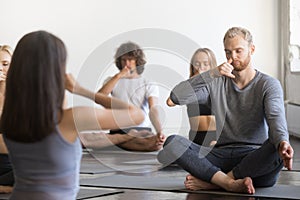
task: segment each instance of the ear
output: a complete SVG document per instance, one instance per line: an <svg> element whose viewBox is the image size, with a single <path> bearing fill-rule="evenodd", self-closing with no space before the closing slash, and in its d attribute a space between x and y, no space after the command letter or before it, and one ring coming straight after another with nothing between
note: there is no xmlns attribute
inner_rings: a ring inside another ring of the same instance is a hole
<svg viewBox="0 0 300 200"><path fill-rule="evenodd" d="M255 51L255 45L251 44L250 47L250 52L252 56Z"/></svg>

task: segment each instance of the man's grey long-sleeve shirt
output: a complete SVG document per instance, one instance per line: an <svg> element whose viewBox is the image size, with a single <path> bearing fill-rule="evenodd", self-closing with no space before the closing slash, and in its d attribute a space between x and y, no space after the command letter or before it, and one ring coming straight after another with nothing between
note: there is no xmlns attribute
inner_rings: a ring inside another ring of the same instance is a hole
<svg viewBox="0 0 300 200"><path fill-rule="evenodd" d="M218 137L217 146L241 146L245 145L256 146L260 146L268 137L277 149L281 141L289 141L284 105L282 88L279 81L267 75L257 71L255 76L245 88L239 89L234 83L232 79L224 76L218 77L211 77L209 71L177 84L172 91L170 96L172 101L176 104L183 105L189 104L197 101L202 104L208 104L211 100L211 108L216 118L217 132Z"/></svg>

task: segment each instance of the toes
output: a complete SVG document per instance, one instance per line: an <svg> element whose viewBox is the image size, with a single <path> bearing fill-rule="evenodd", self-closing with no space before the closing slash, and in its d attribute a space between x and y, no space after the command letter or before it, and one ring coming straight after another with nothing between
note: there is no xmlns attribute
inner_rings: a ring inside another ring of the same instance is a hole
<svg viewBox="0 0 300 200"><path fill-rule="evenodd" d="M193 178L194 177L190 174L189 173L186 177L186 180L192 180Z"/></svg>

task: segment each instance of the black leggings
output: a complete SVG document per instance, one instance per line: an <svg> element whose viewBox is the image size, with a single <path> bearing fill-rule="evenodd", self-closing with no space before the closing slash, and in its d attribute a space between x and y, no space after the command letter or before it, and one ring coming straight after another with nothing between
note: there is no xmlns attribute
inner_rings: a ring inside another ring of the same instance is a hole
<svg viewBox="0 0 300 200"><path fill-rule="evenodd" d="M130 130L134 129L138 131L145 130L149 131L150 132L152 131L150 127L131 127L129 128L120 129L110 130L110 132L108 133L113 134L127 134Z"/></svg>
<svg viewBox="0 0 300 200"><path fill-rule="evenodd" d="M14 175L11 163L10 162L8 154L0 154L0 185L9 186L13 186L14 182Z"/></svg>
<svg viewBox="0 0 300 200"><path fill-rule="evenodd" d="M196 131L190 130L189 133L189 140L190 140L197 144L205 146L210 146L210 142L216 140L216 131Z"/></svg>

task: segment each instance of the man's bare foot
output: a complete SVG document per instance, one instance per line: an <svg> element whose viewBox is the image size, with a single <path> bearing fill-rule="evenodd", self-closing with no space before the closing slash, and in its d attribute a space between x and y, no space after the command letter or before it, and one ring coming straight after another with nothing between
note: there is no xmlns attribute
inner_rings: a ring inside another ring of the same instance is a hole
<svg viewBox="0 0 300 200"><path fill-rule="evenodd" d="M13 187L9 186L1 186L0 184L0 193L11 193L13 189Z"/></svg>
<svg viewBox="0 0 300 200"><path fill-rule="evenodd" d="M157 136L155 135L151 135L153 136L149 136L145 138L136 138L133 140L132 141L137 143L138 144L144 145L143 146L145 151L156 151L161 149L163 145L163 143L157 143Z"/></svg>
<svg viewBox="0 0 300 200"><path fill-rule="evenodd" d="M250 177L246 177L242 179L235 179L233 175L233 172L231 171L226 174L224 172L220 171L219 171L215 173L211 179L211 182L219 186L227 191L239 193L255 194L255 189L253 185L252 180Z"/></svg>
<svg viewBox="0 0 300 200"><path fill-rule="evenodd" d="M136 137L131 141L137 144L137 146L140 145L142 146L142 151L156 151L161 149L165 140L165 136L163 135L159 135L161 136L156 135L152 132L145 130L137 131L133 129L127 134ZM137 149L139 149L138 147Z"/></svg>
<svg viewBox="0 0 300 200"><path fill-rule="evenodd" d="M219 189L220 187L211 183L206 182L199 179L189 174L186 177L186 179L184 183L186 188L186 189L193 190L210 190Z"/></svg>
<svg viewBox="0 0 300 200"><path fill-rule="evenodd" d="M118 145L129 141L135 138L134 136L127 134L110 134L103 132L99 132L95 133L94 132L90 133L79 133L79 135L82 145L87 148L102 148L110 146Z"/></svg>
<svg viewBox="0 0 300 200"><path fill-rule="evenodd" d="M147 152L156 151L161 149L163 145L157 143L157 136L153 134L153 135L145 137L136 137L129 141L121 144L119 145L120 147L128 150L137 151L142 151Z"/></svg>
<svg viewBox="0 0 300 200"><path fill-rule="evenodd" d="M156 145L163 145L166 139L165 135L161 133L157 133L156 138Z"/></svg>
<svg viewBox="0 0 300 200"><path fill-rule="evenodd" d="M224 188L228 191L240 193L254 194L255 193L255 189L253 185L252 180L250 177L246 177L243 179L238 179L236 180L232 179L230 180L227 188Z"/></svg>

